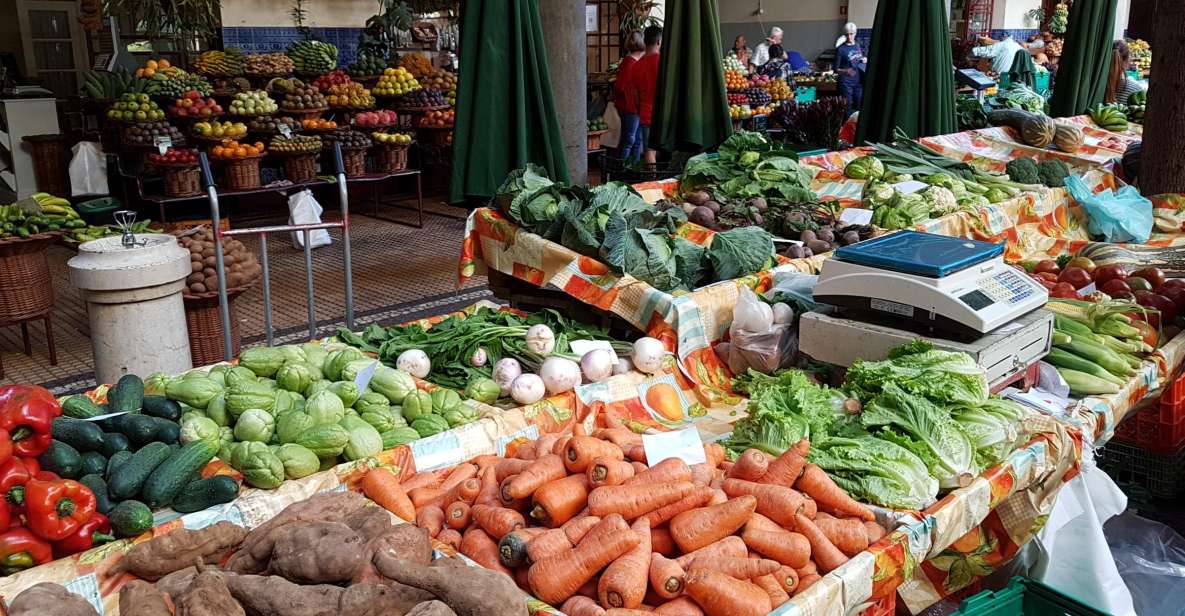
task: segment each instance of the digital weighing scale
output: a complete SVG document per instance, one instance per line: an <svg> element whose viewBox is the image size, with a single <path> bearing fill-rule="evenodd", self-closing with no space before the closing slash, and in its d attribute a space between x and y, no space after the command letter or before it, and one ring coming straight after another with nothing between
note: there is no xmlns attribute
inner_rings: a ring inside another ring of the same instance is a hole
<svg viewBox="0 0 1185 616"><path fill-rule="evenodd" d="M948 339L971 340L978 338L1044 305L1048 298L1047 290L1031 278L1003 262L1004 245L911 231L901 231L837 249L833 258L825 260L813 294L815 301L836 306L842 313Z"/></svg>

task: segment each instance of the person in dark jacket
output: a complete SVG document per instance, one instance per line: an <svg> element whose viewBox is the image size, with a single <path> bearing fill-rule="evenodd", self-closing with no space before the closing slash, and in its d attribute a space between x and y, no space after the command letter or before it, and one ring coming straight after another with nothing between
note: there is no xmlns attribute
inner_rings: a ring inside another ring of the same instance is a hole
<svg viewBox="0 0 1185 616"><path fill-rule="evenodd" d="M845 117L850 116L852 112L860 110L862 102L862 79L867 67L867 59L863 51L856 42L856 33L849 29L845 34L845 42L836 49L835 69L838 75L837 83L838 91L846 100L847 106Z"/></svg>

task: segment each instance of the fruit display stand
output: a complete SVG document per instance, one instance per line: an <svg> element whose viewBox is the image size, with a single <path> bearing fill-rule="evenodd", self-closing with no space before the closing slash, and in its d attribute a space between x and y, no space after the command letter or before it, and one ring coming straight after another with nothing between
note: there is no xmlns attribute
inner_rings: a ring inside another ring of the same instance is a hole
<svg viewBox="0 0 1185 616"><path fill-rule="evenodd" d="M303 183L315 178L318 154L310 152L278 153L273 152L274 155L279 156L286 179L294 183Z"/></svg>
<svg viewBox="0 0 1185 616"><path fill-rule="evenodd" d="M390 173L406 169L408 164L408 156L410 149L410 145L386 145L378 144L372 149L375 171L379 173Z"/></svg>
<svg viewBox="0 0 1185 616"><path fill-rule="evenodd" d="M48 248L59 240L60 232L48 232L24 238L0 239L0 327L20 325L25 354L30 356L32 352L28 326L31 321L41 321L44 325L51 367L57 365L56 350L53 340L52 325L52 312L55 300L47 254ZM0 362L0 378L3 378L3 366Z"/></svg>
<svg viewBox="0 0 1185 616"><path fill-rule="evenodd" d="M224 176L227 188L234 190L246 190L255 189L261 187L260 164L263 154L239 158L222 160Z"/></svg>

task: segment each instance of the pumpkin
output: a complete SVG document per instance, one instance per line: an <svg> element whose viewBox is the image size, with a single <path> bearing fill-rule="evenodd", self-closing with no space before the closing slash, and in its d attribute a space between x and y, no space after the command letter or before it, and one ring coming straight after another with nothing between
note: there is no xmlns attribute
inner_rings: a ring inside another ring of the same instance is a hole
<svg viewBox="0 0 1185 616"><path fill-rule="evenodd" d="M1056 129L1056 123L1046 115L1015 109L1004 109L988 112L988 121L997 126L1008 126L1020 132L1022 141L1027 145L1040 148L1044 148L1053 143Z"/></svg>
<svg viewBox="0 0 1185 616"><path fill-rule="evenodd" d="M1079 150L1084 144L1084 136L1081 128L1072 124L1066 123L1058 122L1055 129L1054 144L1058 149L1068 153L1073 153Z"/></svg>

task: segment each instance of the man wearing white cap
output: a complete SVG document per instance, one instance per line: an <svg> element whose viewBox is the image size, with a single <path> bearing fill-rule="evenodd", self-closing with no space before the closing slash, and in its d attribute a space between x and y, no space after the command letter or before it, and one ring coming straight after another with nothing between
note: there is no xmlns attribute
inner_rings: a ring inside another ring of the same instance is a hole
<svg viewBox="0 0 1185 616"><path fill-rule="evenodd" d="M783 38L783 30L779 27L771 27L769 35L766 39L756 47L751 62L756 67L760 67L769 61L770 57L769 52L770 45L781 45Z"/></svg>

